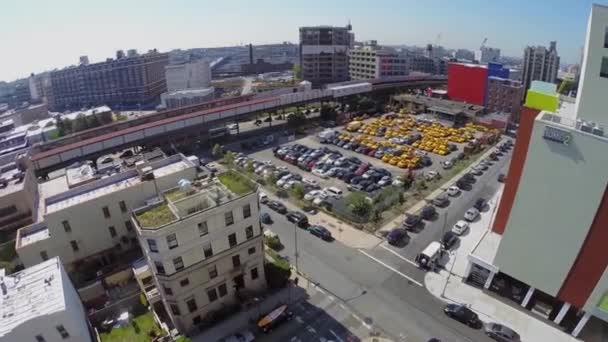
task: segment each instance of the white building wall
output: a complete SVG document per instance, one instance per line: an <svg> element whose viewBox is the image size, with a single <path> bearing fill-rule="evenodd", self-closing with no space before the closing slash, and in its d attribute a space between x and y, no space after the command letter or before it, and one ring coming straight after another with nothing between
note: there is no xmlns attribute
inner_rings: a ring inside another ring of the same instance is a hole
<svg viewBox="0 0 608 342"><path fill-rule="evenodd" d="M608 46L606 46L608 31L608 7L601 5L594 4L591 11L588 24L581 76L576 103L576 109L578 118L591 121L602 124L608 125L608 113L606 110L606 97L608 90L608 76L602 77L600 73L603 61L607 64L606 71L608 74Z"/></svg>
<svg viewBox="0 0 608 342"><path fill-rule="evenodd" d="M203 60L199 60L192 63L173 65L169 65L165 67L165 73L168 92L190 89L207 88L211 86L211 71L209 62Z"/></svg>

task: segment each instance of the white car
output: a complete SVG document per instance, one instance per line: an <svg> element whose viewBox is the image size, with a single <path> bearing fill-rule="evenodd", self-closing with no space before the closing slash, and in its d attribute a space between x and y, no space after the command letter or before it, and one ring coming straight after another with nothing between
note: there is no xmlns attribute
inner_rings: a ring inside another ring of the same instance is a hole
<svg viewBox="0 0 608 342"><path fill-rule="evenodd" d="M452 168L453 164L451 161L447 160L446 161L442 161L441 164L444 169L448 169Z"/></svg>
<svg viewBox="0 0 608 342"><path fill-rule="evenodd" d="M313 201L313 204L318 205L320 205L323 201L324 199L320 197L316 197Z"/></svg>
<svg viewBox="0 0 608 342"><path fill-rule="evenodd" d="M281 187L286 190L293 188L296 184L298 184L302 183L296 180L290 180Z"/></svg>
<svg viewBox="0 0 608 342"><path fill-rule="evenodd" d="M378 181L378 185L382 186L390 184L392 180L390 176L384 176Z"/></svg>
<svg viewBox="0 0 608 342"><path fill-rule="evenodd" d="M462 235L469 227L469 223L463 220L459 220L453 227L451 231L455 234L458 235Z"/></svg>
<svg viewBox="0 0 608 342"><path fill-rule="evenodd" d="M430 181L436 178L438 178L439 174L435 171L428 171L425 176L425 179L428 181Z"/></svg>
<svg viewBox="0 0 608 342"><path fill-rule="evenodd" d="M208 169L213 172L217 172L217 165L213 163L210 163L206 164L207 169Z"/></svg>
<svg viewBox="0 0 608 342"><path fill-rule="evenodd" d="M457 186L451 186L447 189L447 193L448 195L453 197L458 195L461 191Z"/></svg>
<svg viewBox="0 0 608 342"><path fill-rule="evenodd" d="M321 169L313 169L312 172L315 175L322 178L328 178L328 175Z"/></svg>
<svg viewBox="0 0 608 342"><path fill-rule="evenodd" d="M479 215L480 213L478 209L474 208L471 208L467 210L464 215L464 219L470 222L475 220Z"/></svg>
<svg viewBox="0 0 608 342"><path fill-rule="evenodd" d="M315 187L319 185L319 183L315 180L307 178L305 178L301 181L304 183L312 186L316 186Z"/></svg>
<svg viewBox="0 0 608 342"><path fill-rule="evenodd" d="M231 130L237 129L238 127L239 126L235 123L233 124L231 124L227 125L227 128Z"/></svg>
<svg viewBox="0 0 608 342"><path fill-rule="evenodd" d="M259 199L260 203L264 203L268 202L269 199L266 193L262 192L260 192L259 195Z"/></svg>
<svg viewBox="0 0 608 342"><path fill-rule="evenodd" d="M368 179L376 172L373 170L367 170L362 176L363 179Z"/></svg>
<svg viewBox="0 0 608 342"><path fill-rule="evenodd" d="M338 197L342 196L343 191L335 187L328 187L330 188L325 188L322 190L326 193L331 196Z"/></svg>
<svg viewBox="0 0 608 342"><path fill-rule="evenodd" d="M276 185L279 187L281 187L287 183L293 176L292 174L289 174L282 177L282 178L277 181Z"/></svg>
<svg viewBox="0 0 608 342"><path fill-rule="evenodd" d="M305 194L304 199L304 200L309 201L311 201L315 199L321 192L320 190L313 190Z"/></svg>

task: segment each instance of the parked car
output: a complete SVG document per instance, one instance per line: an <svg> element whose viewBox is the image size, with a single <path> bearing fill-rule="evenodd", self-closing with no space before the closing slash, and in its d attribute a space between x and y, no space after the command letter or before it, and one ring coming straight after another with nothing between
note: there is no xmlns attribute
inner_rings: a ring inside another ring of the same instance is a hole
<svg viewBox="0 0 608 342"><path fill-rule="evenodd" d="M497 179L498 181L499 182L504 183L506 181L506 177L505 174L501 173L502 174L499 174Z"/></svg>
<svg viewBox="0 0 608 342"><path fill-rule="evenodd" d="M444 309L445 314L451 318L452 318L470 326L474 326L479 325L480 321L477 314L464 305L458 304L448 304Z"/></svg>
<svg viewBox="0 0 608 342"><path fill-rule="evenodd" d="M317 176L325 179L329 177L326 172L322 169L318 168L314 168L312 171L313 174Z"/></svg>
<svg viewBox="0 0 608 342"><path fill-rule="evenodd" d="M484 326L484 333L489 337L497 341L504 342L519 342L520 338L519 334L507 327L503 325L496 323L486 323Z"/></svg>
<svg viewBox="0 0 608 342"><path fill-rule="evenodd" d="M324 240L328 241L332 240L332 236L330 231L324 227L319 225L311 225L308 230L311 234L316 236Z"/></svg>
<svg viewBox="0 0 608 342"><path fill-rule="evenodd" d="M260 203L264 204L268 202L269 200L269 199L266 193L262 192L260 192L259 195L259 199Z"/></svg>
<svg viewBox="0 0 608 342"><path fill-rule="evenodd" d="M252 342L256 339L255 338L254 334L250 331L249 330L245 330L230 335L219 340L217 341L220 342Z"/></svg>
<svg viewBox="0 0 608 342"><path fill-rule="evenodd" d="M333 197L338 197L342 196L343 193L342 190L341 190L337 188L332 186L333 187L325 188L322 190L324 191L330 195L335 196Z"/></svg>
<svg viewBox="0 0 608 342"><path fill-rule="evenodd" d="M459 187L457 186L451 186L447 189L447 193L448 195L453 197L458 195L461 191Z"/></svg>
<svg viewBox="0 0 608 342"><path fill-rule="evenodd" d="M269 201L267 205L269 208L280 214L286 214L287 212L287 208L281 203L277 201Z"/></svg>
<svg viewBox="0 0 608 342"><path fill-rule="evenodd" d="M441 193L432 200L432 204L439 207L444 207L448 205L450 203L449 202L448 194L445 192L442 193Z"/></svg>
<svg viewBox="0 0 608 342"><path fill-rule="evenodd" d="M305 214L295 211L293 211L286 214L286 216L287 220L291 222L296 224L298 227L303 228L307 228L308 226L308 220Z"/></svg>
<svg viewBox="0 0 608 342"><path fill-rule="evenodd" d="M420 217L425 220L429 220L433 218L436 214L436 210L434 206L430 205L426 205L428 206L423 207L420 212Z"/></svg>
<svg viewBox="0 0 608 342"><path fill-rule="evenodd" d="M449 169L453 167L453 162L448 160L441 162L441 167L442 165L443 169Z"/></svg>
<svg viewBox="0 0 608 342"><path fill-rule="evenodd" d="M271 331L276 327L283 323L289 321L293 316L293 312L289 311L288 306L284 304L279 306L260 319L257 323L258 327L262 332L267 333Z"/></svg>
<svg viewBox="0 0 608 342"><path fill-rule="evenodd" d="M464 219L470 222L475 220L479 215L480 214L478 209L474 208L471 208L467 210L464 215Z"/></svg>
<svg viewBox="0 0 608 342"><path fill-rule="evenodd" d="M398 245L407 237L407 233L405 229L401 228L395 228L391 230L387 236L387 242L392 245Z"/></svg>
<svg viewBox="0 0 608 342"><path fill-rule="evenodd" d="M478 198L476 202L475 203L474 208L475 208L481 212L486 207L487 203L487 201L483 198Z"/></svg>
<svg viewBox="0 0 608 342"><path fill-rule="evenodd" d="M461 235L468 230L469 226L468 222L467 222L463 220L459 220L454 225L451 231L452 232L457 235Z"/></svg>
<svg viewBox="0 0 608 342"><path fill-rule="evenodd" d="M307 184L314 187L318 187L319 185L319 183L315 180L308 178L303 178L303 183Z"/></svg>
<svg viewBox="0 0 608 342"><path fill-rule="evenodd" d="M416 215L409 215L405 220L403 223L404 227L408 229L412 229L416 227L421 221L422 220L420 216Z"/></svg>
<svg viewBox="0 0 608 342"><path fill-rule="evenodd" d="M427 181L431 181L437 178L439 178L439 174L435 171L429 171L425 174L425 178Z"/></svg>
<svg viewBox="0 0 608 342"><path fill-rule="evenodd" d="M456 244L459 239L457 235L451 231L447 231L443 236L440 242L441 242L444 248L444 249L449 250Z"/></svg>
<svg viewBox="0 0 608 342"><path fill-rule="evenodd" d="M260 219L262 223L267 224L271 224L273 221L269 213L263 213L260 215Z"/></svg>
<svg viewBox="0 0 608 342"><path fill-rule="evenodd" d="M320 190L312 190L304 195L304 200L309 201L311 201L315 199L322 191Z"/></svg>

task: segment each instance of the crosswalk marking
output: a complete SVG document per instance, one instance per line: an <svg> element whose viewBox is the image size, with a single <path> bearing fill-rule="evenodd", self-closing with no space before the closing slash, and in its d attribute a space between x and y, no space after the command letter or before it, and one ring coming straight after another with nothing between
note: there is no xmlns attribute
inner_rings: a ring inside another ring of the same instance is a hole
<svg viewBox="0 0 608 342"><path fill-rule="evenodd" d="M381 247L393 254L404 261L416 267L418 267L418 264L404 257L390 248L385 246L386 245L380 245L380 247Z"/></svg>
<svg viewBox="0 0 608 342"><path fill-rule="evenodd" d="M362 250L358 250L358 251L366 256L371 259L375 261L386 268L396 273L402 277L417 285L421 287L425 286L421 283L406 275L395 268L378 259L377 258Z"/></svg>

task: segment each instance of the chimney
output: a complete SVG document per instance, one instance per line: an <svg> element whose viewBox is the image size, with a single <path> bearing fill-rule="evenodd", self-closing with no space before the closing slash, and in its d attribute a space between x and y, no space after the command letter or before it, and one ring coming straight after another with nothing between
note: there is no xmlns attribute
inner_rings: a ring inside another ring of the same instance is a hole
<svg viewBox="0 0 608 342"><path fill-rule="evenodd" d="M116 58L117 60L125 57L124 51L122 50L117 50L116 53Z"/></svg>
<svg viewBox="0 0 608 342"><path fill-rule="evenodd" d="M254 64L253 53L253 48L251 42L249 45L249 56L250 64Z"/></svg>

